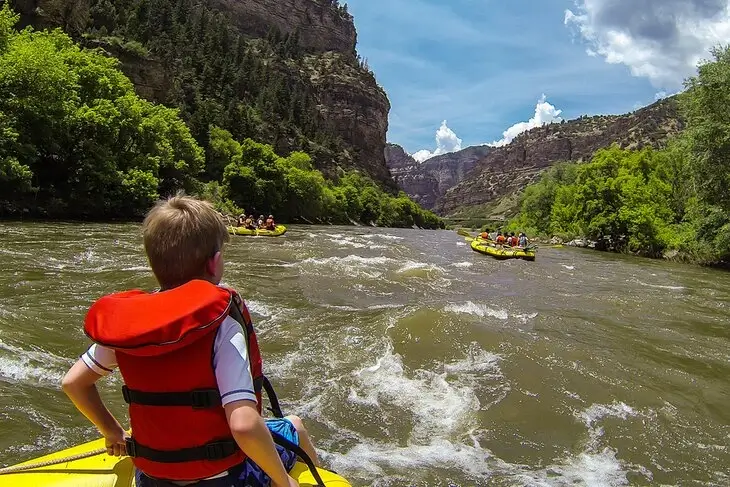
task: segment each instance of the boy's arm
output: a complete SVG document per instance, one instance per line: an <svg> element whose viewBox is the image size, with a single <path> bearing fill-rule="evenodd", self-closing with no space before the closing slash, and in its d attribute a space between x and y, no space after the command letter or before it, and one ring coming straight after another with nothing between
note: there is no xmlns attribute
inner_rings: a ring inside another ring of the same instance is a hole
<svg viewBox="0 0 730 487"><path fill-rule="evenodd" d="M298 486L297 482L289 476L283 465L275 446L271 435L263 419L257 410L255 401L241 400L229 403L224 406L228 422L234 438L239 446L251 460L263 470L272 480L272 487L289 487Z"/></svg>
<svg viewBox="0 0 730 487"><path fill-rule="evenodd" d="M127 435L124 429L103 403L96 387L95 383L101 376L89 368L82 360L78 360L69 370L62 381L62 389L71 400L79 411L91 421L105 438L107 450L110 455L120 456L126 454L125 441Z"/></svg>
<svg viewBox="0 0 730 487"><path fill-rule="evenodd" d="M228 423L233 436L241 450L271 478L273 487L292 487L298 485L296 481L288 475L280 458L270 433L263 418L258 412L253 380L251 374L247 346L242 326L229 317L219 328L214 347L213 365Z"/></svg>

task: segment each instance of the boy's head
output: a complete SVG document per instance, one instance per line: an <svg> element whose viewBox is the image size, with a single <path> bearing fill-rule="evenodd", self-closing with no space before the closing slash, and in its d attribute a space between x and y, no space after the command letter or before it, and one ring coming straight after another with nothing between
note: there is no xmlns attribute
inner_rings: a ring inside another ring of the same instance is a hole
<svg viewBox="0 0 730 487"><path fill-rule="evenodd" d="M165 200L159 201L148 213L143 223L143 237L145 250L152 270L162 289L169 289L183 284L193 279L205 279L218 284L222 278L223 264L221 253L223 244L230 239L225 223L210 203L186 196L175 196Z"/></svg>

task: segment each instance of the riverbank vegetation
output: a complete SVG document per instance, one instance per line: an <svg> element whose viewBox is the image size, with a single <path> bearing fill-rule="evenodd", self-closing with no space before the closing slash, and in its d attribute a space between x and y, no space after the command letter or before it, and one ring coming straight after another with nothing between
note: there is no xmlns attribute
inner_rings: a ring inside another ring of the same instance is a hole
<svg viewBox="0 0 730 487"><path fill-rule="evenodd" d="M13 30L18 19L6 3L0 11L0 215L90 219L139 218L157 198L182 190L212 199L220 210L233 214L243 211L275 214L279 221L303 221L341 223L363 222L386 226L417 226L434 229L444 225L439 218L421 208L403 194L389 195L362 173L340 171L335 179L327 179L314 167L308 154L296 151L283 158L270 146L247 138L236 140L230 132L212 124L207 125L207 147L201 147L176 109L156 105L137 96L130 80L119 71L117 61L97 50L83 49L61 31Z"/></svg>
<svg viewBox="0 0 730 487"><path fill-rule="evenodd" d="M547 170L538 182L526 188L521 199L520 214L507 225L508 230L523 230L532 235L559 236L565 239L580 237L595 241L598 248L658 257L663 255L702 263L728 263L730 257L730 128L730 47L712 49L712 59L700 64L697 76L688 79L685 84L686 90L677 96L686 125L685 130L662 149L627 150L615 146L599 151L587 163L561 163Z"/></svg>

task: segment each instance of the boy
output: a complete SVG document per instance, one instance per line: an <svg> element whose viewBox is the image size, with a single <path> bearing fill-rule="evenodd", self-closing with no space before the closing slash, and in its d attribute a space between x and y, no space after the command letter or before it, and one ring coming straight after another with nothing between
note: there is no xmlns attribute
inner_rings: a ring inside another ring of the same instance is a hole
<svg viewBox="0 0 730 487"><path fill-rule="evenodd" d="M76 406L102 433L109 455L131 455L137 469L137 487L237 487L252 482L275 487L292 487L299 484L288 474L296 460L295 454L274 445L270 431L275 431L302 447L317 465L316 452L300 419L296 416L266 421L261 417L260 380L262 376L260 355L247 310L234 291L218 286L224 271L222 248L229 238L225 224L209 203L185 196L177 196L158 203L147 215L143 224L144 247L152 270L161 287L159 292L130 291L103 297L91 306L85 321L85 332L95 342L68 371L62 382L62 388ZM133 437L129 436L103 403L95 386L96 381L118 367L124 380L123 396L128 404Z"/></svg>

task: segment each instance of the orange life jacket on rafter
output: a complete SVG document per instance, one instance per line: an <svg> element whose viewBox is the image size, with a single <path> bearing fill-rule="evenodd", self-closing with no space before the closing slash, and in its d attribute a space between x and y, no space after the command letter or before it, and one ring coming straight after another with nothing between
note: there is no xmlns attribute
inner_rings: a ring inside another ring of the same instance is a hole
<svg viewBox="0 0 730 487"><path fill-rule="evenodd" d="M127 443L127 452L133 459L135 466L149 476L172 480L195 480L210 477L244 461L246 457L234 441L222 406L212 362L215 337L222 322L229 316L240 322L247 335L249 359L260 414L261 410L262 361L255 333L247 309L236 292L201 280L194 280L174 289L152 293L134 290L104 296L92 305L85 320L85 332L94 342L114 350L124 382L123 395L128 404L133 437Z"/></svg>

